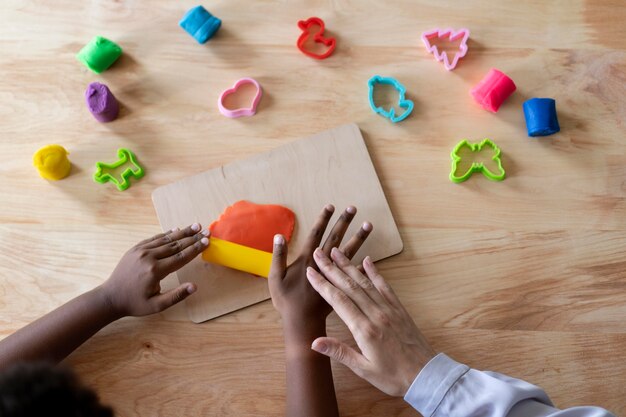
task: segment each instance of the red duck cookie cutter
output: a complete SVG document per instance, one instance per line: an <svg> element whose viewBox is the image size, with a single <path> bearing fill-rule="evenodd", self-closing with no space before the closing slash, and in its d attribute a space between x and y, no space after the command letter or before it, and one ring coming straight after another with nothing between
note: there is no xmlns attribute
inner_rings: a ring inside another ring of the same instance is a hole
<svg viewBox="0 0 626 417"><path fill-rule="evenodd" d="M316 17L312 17L304 21L302 20L298 22L298 26L303 32L297 40L297 46L300 51L306 55L315 59L319 59L320 60L328 58L334 51L336 46L336 39L332 37L328 38L324 38L325 25L322 19ZM322 54L317 54L307 50L304 46L311 34L309 29L313 26L319 26L319 30L312 35L315 43L320 43L328 47L328 50Z"/></svg>

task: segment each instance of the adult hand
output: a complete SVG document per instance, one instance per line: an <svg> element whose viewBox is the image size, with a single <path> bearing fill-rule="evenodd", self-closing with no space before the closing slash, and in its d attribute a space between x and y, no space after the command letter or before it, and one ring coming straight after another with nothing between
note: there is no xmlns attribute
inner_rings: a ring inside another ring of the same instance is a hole
<svg viewBox="0 0 626 417"><path fill-rule="evenodd" d="M313 253L320 243L335 209L333 205L327 205L322 211L309 234L298 258L287 268L287 256L288 250L283 235L275 235L272 262L269 277L269 287L273 304L284 319L302 324L311 323L325 323L326 316L333 310L311 286L306 278L306 267L314 267ZM321 249L322 253L329 254L331 249L340 245L348 228L356 213L356 207L348 206L335 224ZM363 244L372 230L372 223L364 222L360 229L345 245L342 249L348 258L352 258Z"/></svg>
<svg viewBox="0 0 626 417"><path fill-rule="evenodd" d="M186 298L197 289L194 283L185 283L174 289L161 293L160 281L169 274L179 269L191 261L209 245L208 230L203 230L200 224L195 223L182 230L174 229L166 233L157 235L139 243L128 251L122 258L110 277L101 287L112 309L120 316L141 316L159 312L164 310Z"/></svg>
<svg viewBox="0 0 626 417"><path fill-rule="evenodd" d="M357 269L341 251L334 249L331 253L331 259L321 250L315 250L314 259L320 271L311 268L307 268L307 277L312 286L332 307L349 328L361 352L334 338L320 337L313 341L312 349L342 363L359 376L389 395L404 396L411 384L425 364L434 357L435 353L423 335L419 330L389 285L378 272L370 258L366 257L363 263L364 274Z"/></svg>

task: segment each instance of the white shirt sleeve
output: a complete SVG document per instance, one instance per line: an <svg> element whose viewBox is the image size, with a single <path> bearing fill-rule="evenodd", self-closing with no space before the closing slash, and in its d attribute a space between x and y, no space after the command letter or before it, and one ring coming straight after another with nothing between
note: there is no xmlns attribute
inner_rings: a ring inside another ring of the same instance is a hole
<svg viewBox="0 0 626 417"><path fill-rule="evenodd" d="M483 372L472 369L453 360L441 352L429 362L420 372L403 398L425 417L616 417L602 408L584 406L560 410L554 407L547 395L542 389L524 381L493 372Z"/></svg>

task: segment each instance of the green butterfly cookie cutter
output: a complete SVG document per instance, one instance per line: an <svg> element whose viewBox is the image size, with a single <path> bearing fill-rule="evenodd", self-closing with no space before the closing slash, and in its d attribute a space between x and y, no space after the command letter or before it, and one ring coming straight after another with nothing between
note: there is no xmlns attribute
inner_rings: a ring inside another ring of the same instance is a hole
<svg viewBox="0 0 626 417"><path fill-rule="evenodd" d="M129 150L125 148L120 148L118 151L118 161L110 164L99 162L96 163L96 171L93 176L94 181L103 184L109 181L116 185L119 191L123 191L130 187L130 177L134 177L138 179L142 178L145 173L143 169L138 163L134 154ZM120 167L126 166L127 166L124 170L120 171Z"/></svg>
<svg viewBox="0 0 626 417"><path fill-rule="evenodd" d="M452 182L459 183L463 182L470 178L474 172L481 172L484 176L493 181L502 181L505 177L505 172L500 158L501 150L496 144L489 139L485 139L478 143L471 143L464 139L455 146L451 153L452 163L451 171L449 177ZM497 165L499 172L495 173L493 172L481 162L473 162L466 172L459 176L456 173L458 165L462 158L459 154L460 150L464 147L468 147L472 152L479 152L484 148L491 148L493 151L493 155L492 159Z"/></svg>

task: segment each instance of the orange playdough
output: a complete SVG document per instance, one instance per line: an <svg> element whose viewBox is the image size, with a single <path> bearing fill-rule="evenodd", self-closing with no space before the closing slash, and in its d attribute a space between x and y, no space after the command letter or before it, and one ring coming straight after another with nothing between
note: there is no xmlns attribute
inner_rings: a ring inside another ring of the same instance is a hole
<svg viewBox="0 0 626 417"><path fill-rule="evenodd" d="M268 252L273 252L273 238L275 234L282 234L289 243L292 236L295 224L295 214L288 208L278 205L261 205L242 200L228 207L219 218L209 226L210 236Z"/></svg>

